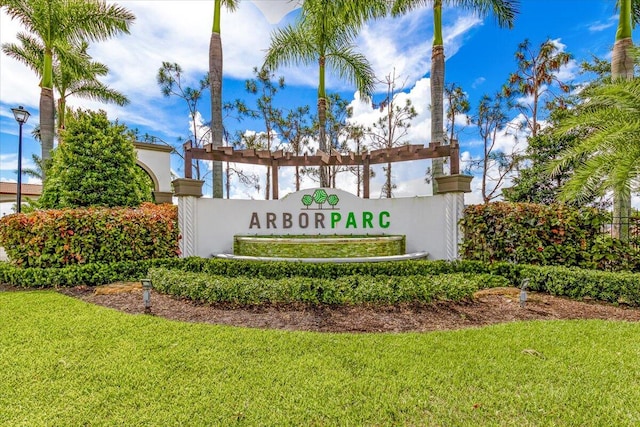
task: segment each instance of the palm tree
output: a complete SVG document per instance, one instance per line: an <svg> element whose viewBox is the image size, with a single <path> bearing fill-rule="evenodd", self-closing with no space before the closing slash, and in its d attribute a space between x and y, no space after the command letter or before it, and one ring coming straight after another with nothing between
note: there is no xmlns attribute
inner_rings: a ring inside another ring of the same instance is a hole
<svg viewBox="0 0 640 427"><path fill-rule="evenodd" d="M586 101L577 108L575 113L560 121L554 133L560 136L576 134L582 136L577 144L561 153L559 159L551 163L547 171L556 176L572 164L577 164L574 173L560 190L559 199L565 201L576 201L589 200L593 195L602 196L611 191L622 196L625 203L630 201L631 190L637 190L640 184L640 107L640 78L631 80L620 80L588 89L580 96ZM628 236L619 235L620 239Z"/></svg>
<svg viewBox="0 0 640 427"><path fill-rule="evenodd" d="M64 129L65 125L66 102L68 97L72 96L104 102L112 102L120 106L127 105L129 101L126 96L115 90L108 87L99 81L96 77L107 75L109 71L108 67L102 63L91 61L91 57L87 54L88 43L83 41L78 45L72 45L65 49L65 62L56 61L53 65L53 77L54 87L58 95L58 106L57 110L58 124L58 129ZM2 51L9 56L25 64L39 75L43 71L44 57L44 47L37 38L24 33L19 33L17 37L20 43L2 44Z"/></svg>
<svg viewBox="0 0 640 427"><path fill-rule="evenodd" d="M337 72L338 76L355 85L363 100L369 97L373 91L375 83L373 70L364 56L354 50L354 41L358 31L366 20L382 16L387 13L387 2L383 0L352 0L345 2L334 0L305 0L300 15L294 24L278 30L272 34L270 47L265 58L264 66L272 70L283 65L308 65L317 64L319 72L317 109L319 126L319 149L325 153L327 149L326 125L327 97L325 83L325 74L327 66ZM320 167L320 185L327 188L330 184L326 167Z"/></svg>
<svg viewBox="0 0 640 427"><path fill-rule="evenodd" d="M223 54L221 39L221 27L220 23L221 7L223 5L230 11L234 11L239 4L239 0L214 0L213 23L209 49L209 72L211 99L211 111L212 117L211 121L212 143L213 147L221 147L223 143L222 94ZM222 181L223 173L222 162L218 161L214 161L212 170L213 178L213 198L223 198L223 188Z"/></svg>
<svg viewBox="0 0 640 427"><path fill-rule="evenodd" d="M444 98L445 60L442 31L442 9L443 5L455 6L475 12L484 17L492 12L501 27L512 28L517 12L518 0L395 0L392 10L394 15L404 14L409 11L422 6L431 6L433 10L433 16L434 36L432 48L432 58L430 78L431 96L431 142L445 143L443 98ZM441 176L443 172L443 164L442 159L433 159L432 173L434 177ZM437 191L437 181L432 180L435 195Z"/></svg>
<svg viewBox="0 0 640 427"><path fill-rule="evenodd" d="M53 147L55 128L55 105L53 91L54 84L53 71L54 58L63 64L70 45L79 43L83 40L96 41L104 40L120 33L128 33L135 16L128 10L115 4L108 4L103 0L0 0L0 5L12 19L18 19L29 33L41 43L44 48L44 55L41 74L40 117L40 125L42 141L42 158L46 165L50 157L50 152Z"/></svg>
<svg viewBox="0 0 640 427"><path fill-rule="evenodd" d="M640 0L617 0L616 4L619 10L619 20L616 33L615 42L613 49L611 63L611 73L612 81L620 80L624 79L629 80L634 78L634 61L632 55L633 42L632 39L632 26L640 20ZM628 221L623 221L623 218L629 218L631 210L631 199L627 188L620 188L621 193L614 191L613 216L613 235L627 240L628 234Z"/></svg>

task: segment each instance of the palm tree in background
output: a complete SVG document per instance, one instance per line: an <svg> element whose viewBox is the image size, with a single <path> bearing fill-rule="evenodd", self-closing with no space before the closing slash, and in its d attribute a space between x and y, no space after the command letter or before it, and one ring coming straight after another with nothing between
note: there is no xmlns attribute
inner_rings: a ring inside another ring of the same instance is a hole
<svg viewBox="0 0 640 427"><path fill-rule="evenodd" d="M222 87L223 65L223 53L221 39L221 8L223 4L230 11L235 11L239 3L239 0L214 0L213 24L209 48L209 72L211 99L211 113L212 117L211 121L212 143L213 147L219 147L223 146L223 136L224 132L222 114ZM212 170L213 178L213 198L223 198L223 171L222 162L218 161L214 161Z"/></svg>
<svg viewBox="0 0 640 427"><path fill-rule="evenodd" d="M617 0L616 5L619 11L619 18L612 55L611 64L611 77L613 82L620 80L630 80L634 78L634 61L632 52L633 48L632 33L632 27L640 21L640 0ZM629 187L620 187L614 190L613 197L613 235L624 239L628 239L628 219L631 213L631 195Z"/></svg>
<svg viewBox="0 0 640 427"><path fill-rule="evenodd" d="M364 56L354 50L354 42L360 28L367 20L385 15L388 11L387 0L352 0L345 2L334 0L305 0L300 14L295 24L277 30L272 34L270 47L265 58L264 66L272 70L280 66L301 65L318 65L318 99L317 106L319 127L318 134L320 151L327 152L326 120L327 102L325 79L326 67L333 69L339 77L347 80L354 85L361 95L361 99L366 99L374 90L375 82L373 70ZM320 167L320 185L327 188L330 184L327 167Z"/></svg>
<svg viewBox="0 0 640 427"><path fill-rule="evenodd" d="M395 0L392 10L395 16L423 6L431 6L433 10L433 17L434 35L432 49L432 57L430 77L431 95L431 142L445 143L444 116L444 101L445 58L442 31L442 5L455 6L472 11L485 18L491 11L501 27L512 28L517 12L518 0ZM432 176L437 177L443 175L443 159L433 159ZM437 191L437 184L434 178L432 182L435 195Z"/></svg>
<svg viewBox="0 0 640 427"><path fill-rule="evenodd" d="M126 105L130 102L126 96L100 82L97 77L107 75L109 71L108 67L101 63L93 61L87 52L88 48L88 42L81 41L79 45L71 45L65 49L66 53L66 62L53 61L53 86L58 95L57 106L58 130L65 128L66 100L71 96L108 103L114 103L121 106ZM44 47L37 38L25 33L19 33L17 36L19 43L8 43L2 45L2 51L9 56L23 63L33 70L39 76L44 66Z"/></svg>
<svg viewBox="0 0 640 427"><path fill-rule="evenodd" d="M42 159L45 164L49 161L53 147L55 131L55 106L53 90L54 84L53 70L54 58L62 64L66 62L69 46L85 41L101 41L121 33L129 33L129 27L135 17L130 11L115 4L108 4L103 0L0 0L0 5L12 19L18 20L26 29L44 48L40 87L41 91L39 108L42 154Z"/></svg>
<svg viewBox="0 0 640 427"><path fill-rule="evenodd" d="M556 136L575 135L581 136L576 145L569 148L562 152L559 158L551 163L548 170L553 176L559 174L573 164L577 165L573 174L560 190L559 198L564 201L580 201L591 200L593 196L603 196L611 190L615 194L629 194L640 187L640 109L640 79L620 80L586 89L580 95L584 102L576 108L574 113L560 121L554 130ZM622 240L629 236L619 235Z"/></svg>

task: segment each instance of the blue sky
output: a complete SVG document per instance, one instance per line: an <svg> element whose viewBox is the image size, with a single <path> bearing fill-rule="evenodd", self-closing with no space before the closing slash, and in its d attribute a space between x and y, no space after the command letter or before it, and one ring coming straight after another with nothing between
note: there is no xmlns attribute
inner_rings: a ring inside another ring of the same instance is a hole
<svg viewBox="0 0 640 427"><path fill-rule="evenodd" d="M137 16L130 35L93 45L90 52L95 59L108 65L112 73L102 81L127 95L133 102L124 108L77 99L69 100L72 106L106 110L111 118L172 143L188 136L190 127L187 108L180 99L162 97L155 78L162 61L179 62L186 74L187 84L195 86L208 68L208 49L213 1L118 1ZM512 30L499 28L492 16L482 19L459 9L447 8L443 15L446 63L446 83L456 83L467 93L474 109L482 95L495 93L517 67L514 57L518 44L528 38L534 48L550 37L575 58L561 73L565 81L579 81L578 63L594 55L609 59L617 22L613 0L520 0L520 13ZM406 81L404 97L410 98L418 112L406 141L413 144L427 144L430 129L429 96L429 77L432 29L432 15L428 8L414 11L403 17L386 19L369 23L358 38L358 48L370 61L379 79L395 71L399 81ZM222 35L225 58L223 99L248 98L244 90L244 80L252 77L253 67L261 65L273 29L292 20L297 12L293 11L276 24L271 23L260 9L274 13L287 5L287 0L242 0L239 10L222 18ZM0 58L0 180L16 181L18 128L10 109L21 104L33 114L24 128L23 165L30 166L31 153L40 154L39 144L31 138L30 132L38 122L39 87L37 77L24 66L2 54ZM287 86L278 96L280 105L289 108L305 105L315 108L317 74L314 68L279 69L275 74L284 76ZM395 196L429 195L432 189L423 182L429 161L400 163L394 165ZM357 100L353 88L335 78L329 78L329 89L351 101L355 112L353 121L371 126L379 113L366 103ZM478 156L479 139L475 128L469 127L459 132L463 159ZM0 15L0 43L12 42L21 27L2 11ZM234 184L232 197L263 199L263 192ZM526 135L521 133L516 147L513 136L504 136L501 146L505 151L526 148ZM292 170L282 169L280 177L280 195L293 191ZM257 124L229 121L224 124L234 130L261 132ZM379 197L383 174L381 169L372 183L372 197ZM355 193L355 184L346 175L339 180L339 188ZM466 196L466 203L479 202L478 179L474 179L473 193ZM200 111L205 121L209 120L209 94L200 103ZM181 160L175 155L171 166L181 177L184 173ZM264 177L264 168L253 166L252 170ZM315 183L307 180L305 187L314 187ZM374 101L382 96L381 92L374 96Z"/></svg>

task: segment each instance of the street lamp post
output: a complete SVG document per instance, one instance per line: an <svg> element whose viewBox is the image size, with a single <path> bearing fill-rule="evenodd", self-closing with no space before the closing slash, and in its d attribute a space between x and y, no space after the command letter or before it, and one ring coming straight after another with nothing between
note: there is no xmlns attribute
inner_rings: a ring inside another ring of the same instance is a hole
<svg viewBox="0 0 640 427"><path fill-rule="evenodd" d="M17 212L20 213L21 211L21 192L22 170L22 127L27 121L30 115L30 113L21 106L17 108L12 108L15 119L19 124L19 133L18 156L18 163L17 192Z"/></svg>

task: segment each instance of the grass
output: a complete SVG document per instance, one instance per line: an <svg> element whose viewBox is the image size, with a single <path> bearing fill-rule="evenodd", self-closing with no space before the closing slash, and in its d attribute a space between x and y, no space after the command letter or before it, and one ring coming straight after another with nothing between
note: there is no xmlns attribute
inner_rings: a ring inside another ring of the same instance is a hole
<svg viewBox="0 0 640 427"><path fill-rule="evenodd" d="M368 425L629 426L640 425L640 324L602 321L558 321L511 323L479 329L417 334L328 334L257 330L176 322L150 316L133 316L85 303L50 291L0 293L0 426L203 425Z"/></svg>

